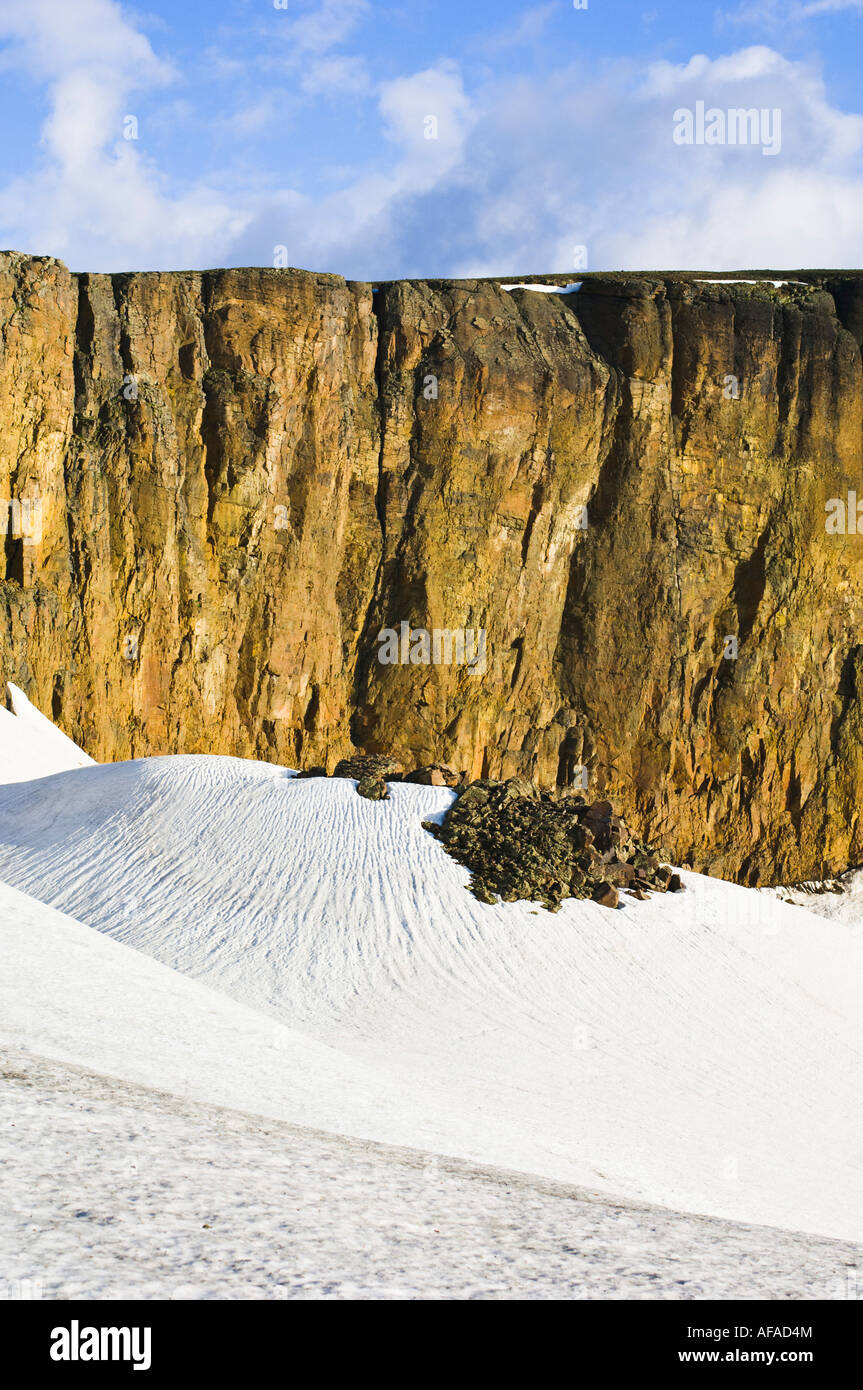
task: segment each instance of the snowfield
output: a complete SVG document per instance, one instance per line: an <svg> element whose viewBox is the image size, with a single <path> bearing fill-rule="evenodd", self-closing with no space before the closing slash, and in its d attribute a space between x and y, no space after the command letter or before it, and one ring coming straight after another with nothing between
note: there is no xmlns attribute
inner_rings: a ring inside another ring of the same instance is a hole
<svg viewBox="0 0 863 1390"><path fill-rule="evenodd" d="M15 1051L6 1057L3 1072L4 1116L22 1135L3 1157L6 1189L29 1199L0 1209L6 1285L40 1281L43 1298L372 1298L588 1298L849 1298L863 1291L863 1252L855 1245L595 1198L537 1178L347 1139L194 1103Z"/></svg>
<svg viewBox="0 0 863 1390"><path fill-rule="evenodd" d="M389 803L366 802L348 780L302 779L269 764L222 757L179 756L76 768L0 786L0 1030L6 1066L2 1160L11 1194L3 1203L1 1280L41 1278L49 1296L83 1296L839 1297L863 1269L863 1086L863 936L764 894L686 873L686 891L613 910L570 900L554 915L534 904L481 905L466 890L468 875L419 824L445 814L450 790L394 784ZM34 744L59 756L72 755L38 727ZM9 720L0 723L0 758L8 762Z"/></svg>

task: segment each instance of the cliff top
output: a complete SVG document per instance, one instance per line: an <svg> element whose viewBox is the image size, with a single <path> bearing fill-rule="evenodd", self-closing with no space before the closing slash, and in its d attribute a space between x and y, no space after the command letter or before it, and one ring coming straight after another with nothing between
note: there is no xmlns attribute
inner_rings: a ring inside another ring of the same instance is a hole
<svg viewBox="0 0 863 1390"><path fill-rule="evenodd" d="M313 271L291 266L280 268L253 265L171 270L131 270L105 273L115 278L199 275L206 276L255 272L281 275L308 276L325 283L389 285L403 283L469 287L482 284L521 285L565 285L583 282L628 284L637 283L711 283L723 285L757 283L768 285L802 283L817 289L837 280L861 280L863 269L843 268L754 269L722 270L577 270L544 273L508 274L469 277L407 276L371 281L350 280L335 272ZM5 249L0 252L0 257L55 265L70 275L81 278L102 273L97 271L72 271L58 258Z"/></svg>

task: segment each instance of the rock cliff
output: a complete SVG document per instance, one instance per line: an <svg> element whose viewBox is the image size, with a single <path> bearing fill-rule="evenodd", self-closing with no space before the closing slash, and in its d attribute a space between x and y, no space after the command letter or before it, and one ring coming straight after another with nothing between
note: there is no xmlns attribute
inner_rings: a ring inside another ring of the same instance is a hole
<svg viewBox="0 0 863 1390"><path fill-rule="evenodd" d="M0 257L0 510L5 523L5 578L0 595L0 670L97 759L204 750L330 768L355 747L493 777L524 774L548 785L584 780L592 794L611 789L632 826L667 845L676 860L744 881L787 881L834 872L863 859L863 518L856 532L856 492L863 503L863 277L851 272L797 272L785 284L709 283L709 274L586 275L575 293L504 289L501 281L349 283L334 275L256 269L173 274L73 275L58 261L5 252ZM379 633L394 633L386 664Z"/></svg>

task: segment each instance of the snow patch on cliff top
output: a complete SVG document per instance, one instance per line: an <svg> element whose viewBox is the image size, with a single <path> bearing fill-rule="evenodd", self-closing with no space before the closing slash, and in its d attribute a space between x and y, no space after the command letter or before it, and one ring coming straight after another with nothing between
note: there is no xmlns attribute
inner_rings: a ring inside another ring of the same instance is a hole
<svg viewBox="0 0 863 1390"><path fill-rule="evenodd" d="M516 290L527 290L542 293L569 294L577 292L581 289L582 282L570 282L564 286L541 283L526 283L501 284L500 289L509 292Z"/></svg>

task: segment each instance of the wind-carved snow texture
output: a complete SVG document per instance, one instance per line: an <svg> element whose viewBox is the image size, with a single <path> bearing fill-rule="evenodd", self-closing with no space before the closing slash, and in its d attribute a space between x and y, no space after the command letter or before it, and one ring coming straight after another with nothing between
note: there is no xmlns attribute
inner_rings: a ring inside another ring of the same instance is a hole
<svg viewBox="0 0 863 1390"><path fill-rule="evenodd" d="M468 876L419 824L444 812L452 793L442 788L393 785L391 802L368 803L347 780L294 780L281 768L229 758L173 757L94 767L0 789L0 878L86 924L53 927L50 945L16 955L19 971L36 970L3 1006L10 1041L94 1070L215 1103L361 1138L422 1149L686 1211L858 1240L863 1238L863 1141L859 1102L863 1081L859 1023L863 944L844 928L723 882L686 874L687 891L612 910L571 900L554 916L528 903L482 906L465 890ZM175 1002L167 1023L154 979L142 980L132 999L118 987L128 975L128 953L110 976L105 958L60 969L64 940L85 955L108 936L171 969L163 988L210 986L197 1012Z"/></svg>

